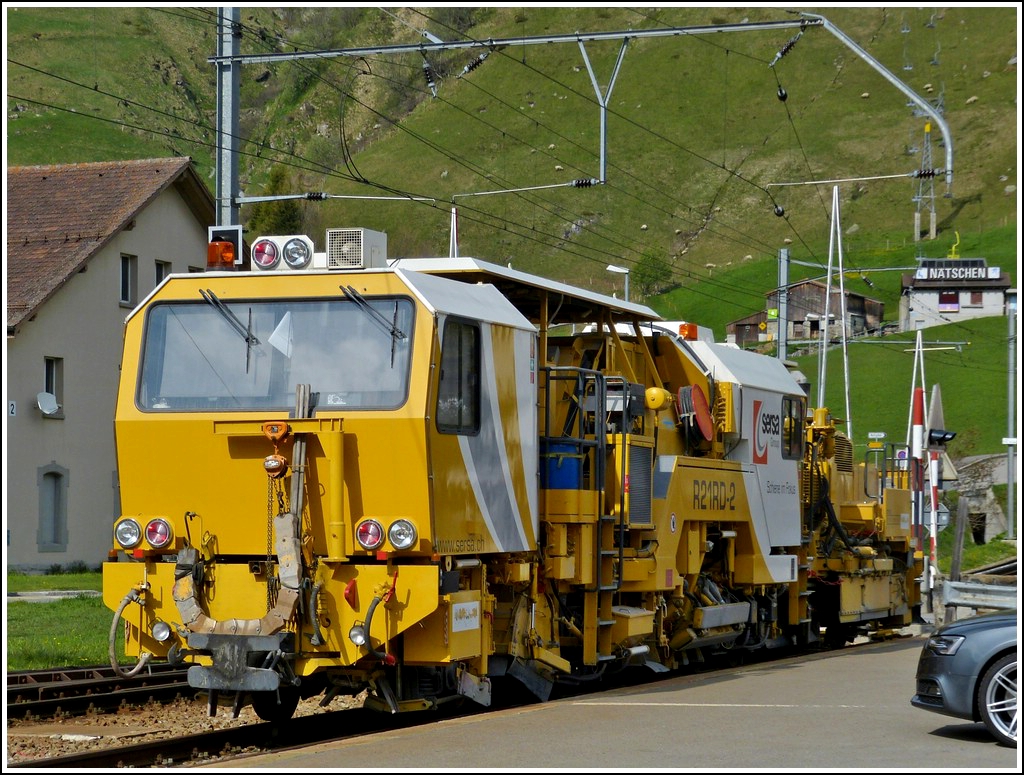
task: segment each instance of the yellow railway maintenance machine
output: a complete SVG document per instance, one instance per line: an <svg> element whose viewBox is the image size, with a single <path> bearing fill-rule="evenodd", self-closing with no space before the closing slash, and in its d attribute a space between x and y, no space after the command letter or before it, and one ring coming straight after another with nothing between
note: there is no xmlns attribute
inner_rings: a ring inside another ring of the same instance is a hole
<svg viewBox="0 0 1024 775"><path fill-rule="evenodd" d="M352 229L328 230L324 253L303 235L256 239L250 269L218 269L218 242L206 273L170 276L127 317L115 423L122 506L104 576L104 603L115 612L110 635L111 663L123 674L140 671L153 658L189 664L189 683L209 692L210 706L252 704L263 719L288 718L301 697L367 693L367 706L390 712L425 709L463 696L487 706L500 676L516 678L544 700L558 681L583 682L632 664L668 671L722 652L808 644L843 645L858 634L884 635L911 622L924 555L911 534L909 482L891 447L858 462L826 408L808 410L799 381L779 360L716 343L694 324L663 323L654 310L471 258L387 259L381 250L351 250ZM131 666L118 664L115 640L121 626Z"/></svg>

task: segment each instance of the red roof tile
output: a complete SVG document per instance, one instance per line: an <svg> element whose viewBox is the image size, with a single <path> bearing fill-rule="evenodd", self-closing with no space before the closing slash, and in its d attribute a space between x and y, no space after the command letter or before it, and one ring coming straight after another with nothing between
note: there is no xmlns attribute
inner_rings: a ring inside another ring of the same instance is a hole
<svg viewBox="0 0 1024 775"><path fill-rule="evenodd" d="M214 200L192 167L190 157L7 168L6 276L7 282L7 324L9 333L27 319L94 255L133 220L150 202L171 185L178 187L200 223L213 225L215 213Z"/></svg>

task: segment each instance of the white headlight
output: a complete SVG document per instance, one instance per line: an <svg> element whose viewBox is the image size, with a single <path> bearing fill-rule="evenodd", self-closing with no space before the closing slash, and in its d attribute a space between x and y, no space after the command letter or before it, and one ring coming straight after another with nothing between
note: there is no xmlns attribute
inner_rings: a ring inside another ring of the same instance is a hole
<svg viewBox="0 0 1024 775"><path fill-rule="evenodd" d="M388 537L391 544L395 549L402 550L408 549L414 545L417 539L417 534L414 525L409 521L404 519L400 519L391 524L388 531Z"/></svg>
<svg viewBox="0 0 1024 775"><path fill-rule="evenodd" d="M312 245L304 238L297 237L288 240L285 244L282 252L285 261L288 266L293 269L301 269L306 267L310 262L312 258Z"/></svg>
<svg viewBox="0 0 1024 775"><path fill-rule="evenodd" d="M139 525L134 519L124 519L115 526L114 535L117 542L122 548L133 548L140 542L142 533Z"/></svg>
<svg viewBox="0 0 1024 775"><path fill-rule="evenodd" d="M364 626L360 624L356 624L350 630L348 636L352 643L357 646L363 646L366 642L366 632Z"/></svg>
<svg viewBox="0 0 1024 775"><path fill-rule="evenodd" d="M151 634L156 641L161 642L168 640L171 634L171 629L170 625L162 621L158 621L152 626Z"/></svg>

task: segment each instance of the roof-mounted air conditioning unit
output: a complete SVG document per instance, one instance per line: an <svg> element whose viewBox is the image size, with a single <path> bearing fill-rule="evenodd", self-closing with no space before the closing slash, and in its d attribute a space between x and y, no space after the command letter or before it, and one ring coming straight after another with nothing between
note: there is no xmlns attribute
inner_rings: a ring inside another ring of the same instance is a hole
<svg viewBox="0 0 1024 775"><path fill-rule="evenodd" d="M346 229L328 229L326 233L326 251L323 255L325 263L321 268L332 270L338 270L372 268L384 268L387 264L387 234L363 228L348 228Z"/></svg>

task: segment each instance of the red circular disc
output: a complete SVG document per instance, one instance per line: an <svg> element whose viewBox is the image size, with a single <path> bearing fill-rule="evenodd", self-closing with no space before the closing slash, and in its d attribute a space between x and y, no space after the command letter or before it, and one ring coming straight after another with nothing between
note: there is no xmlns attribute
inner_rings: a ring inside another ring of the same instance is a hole
<svg viewBox="0 0 1024 775"><path fill-rule="evenodd" d="M707 399L702 390L698 385L692 385L691 398L693 405L693 410L697 425L703 437L710 442L713 438L713 423L711 414Z"/></svg>

